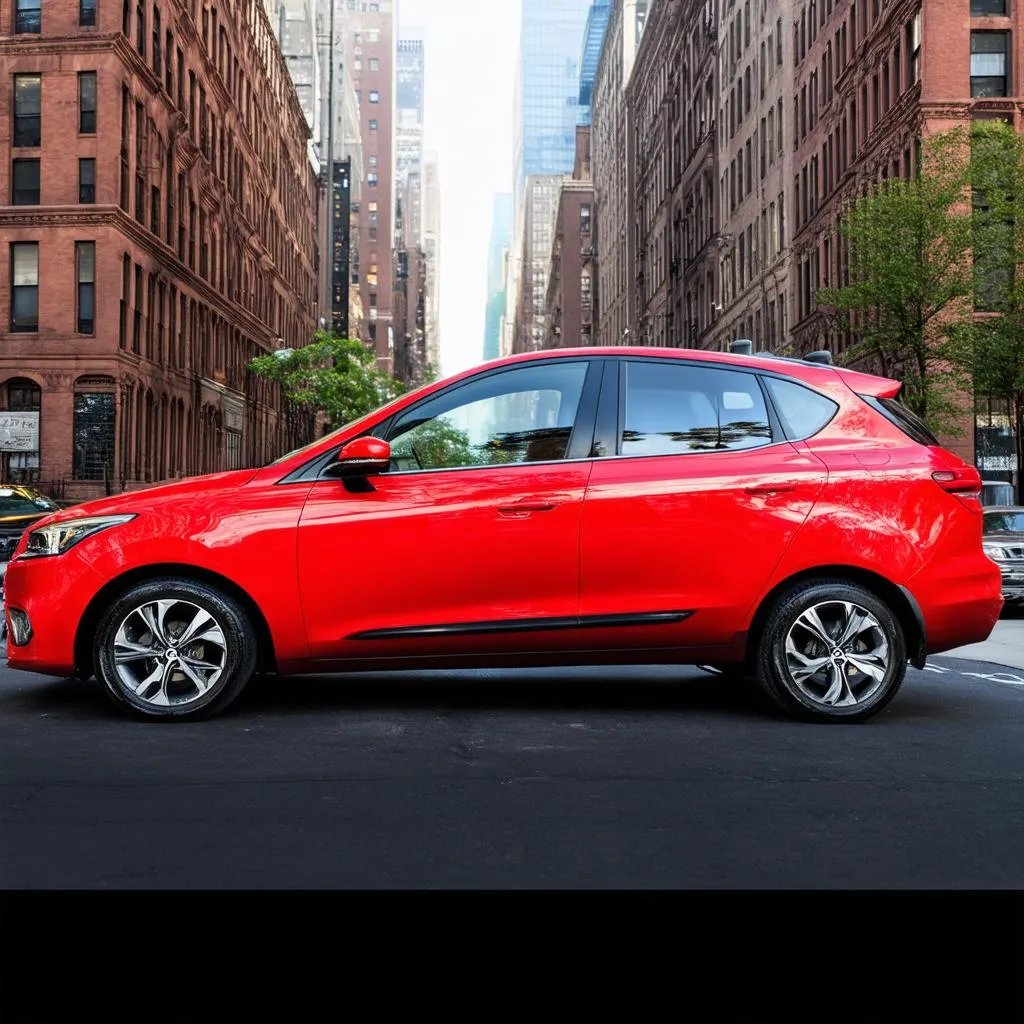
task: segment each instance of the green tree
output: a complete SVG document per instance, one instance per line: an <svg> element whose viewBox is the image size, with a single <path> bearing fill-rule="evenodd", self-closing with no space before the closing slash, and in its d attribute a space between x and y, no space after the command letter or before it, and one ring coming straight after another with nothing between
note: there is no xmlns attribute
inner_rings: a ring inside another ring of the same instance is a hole
<svg viewBox="0 0 1024 1024"><path fill-rule="evenodd" d="M970 181L973 194L973 274L977 315L951 332L947 355L973 377L976 393L1003 401L1008 409L1015 439L1018 468L1024 464L1024 137L1002 121L977 121L971 129Z"/></svg>
<svg viewBox="0 0 1024 1024"><path fill-rule="evenodd" d="M318 331L309 345L304 348L260 356L249 363L249 369L256 374L281 385L286 399L301 407L323 412L335 427L360 418L404 392L404 385L375 368L374 352L361 340L341 338L330 332Z"/></svg>
<svg viewBox="0 0 1024 1024"><path fill-rule="evenodd" d="M816 291L815 302L839 331L851 332L856 340L843 357L846 364L867 363L883 374L902 379L904 401L936 430L955 434L962 411L962 397L971 387L962 361L950 361L945 343L971 322L974 281L970 257L973 240L970 194L969 136L960 130L928 136L922 145L922 169L912 180L885 179L866 195L857 198L840 222L840 234L847 247L850 283L845 287Z"/></svg>

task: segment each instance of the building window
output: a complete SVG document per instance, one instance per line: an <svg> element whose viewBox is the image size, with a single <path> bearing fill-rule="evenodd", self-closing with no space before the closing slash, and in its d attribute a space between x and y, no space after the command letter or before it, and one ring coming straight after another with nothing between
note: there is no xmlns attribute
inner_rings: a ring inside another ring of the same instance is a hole
<svg viewBox="0 0 1024 1024"><path fill-rule="evenodd" d="M369 61L369 69L372 73L380 70L380 63L379 59L375 58L371 58Z"/></svg>
<svg viewBox="0 0 1024 1024"><path fill-rule="evenodd" d="M36 74L14 76L14 147L38 148L41 144L41 75Z"/></svg>
<svg viewBox="0 0 1024 1024"><path fill-rule="evenodd" d="M378 157L374 155L368 156L368 166L375 168L378 166Z"/></svg>
<svg viewBox="0 0 1024 1024"><path fill-rule="evenodd" d="M136 44L138 52L145 58L146 51L145 3L141 0L138 0L136 7Z"/></svg>
<svg viewBox="0 0 1024 1024"><path fill-rule="evenodd" d="M376 131L378 127L378 121L375 119L369 119L369 130Z"/></svg>
<svg viewBox="0 0 1024 1024"><path fill-rule="evenodd" d="M913 20L907 27L907 49L909 65L909 86L912 86L918 82L920 75L921 20L920 10L915 16Z"/></svg>
<svg viewBox="0 0 1024 1024"><path fill-rule="evenodd" d="M369 172L367 176L367 182L370 187L376 187L378 183L378 173Z"/></svg>
<svg viewBox="0 0 1024 1024"><path fill-rule="evenodd" d="M79 0L79 27L96 27L96 22L97 0Z"/></svg>
<svg viewBox="0 0 1024 1024"><path fill-rule="evenodd" d="M153 69L158 79L162 76L162 64L161 41L162 32L161 27L161 18L159 8L154 5L153 12L152 43L152 61Z"/></svg>
<svg viewBox="0 0 1024 1024"><path fill-rule="evenodd" d="M1008 69L1009 33L971 31L971 97L1003 97L1009 95L1008 86Z"/></svg>
<svg viewBox="0 0 1024 1024"><path fill-rule="evenodd" d="M29 243L12 243L10 248L11 280L12 291L10 328L12 332L36 332L38 328L38 314L39 248L37 242Z"/></svg>
<svg viewBox="0 0 1024 1024"><path fill-rule="evenodd" d="M95 242L76 242L75 246L77 291L76 302L77 333L92 334L94 330L94 294Z"/></svg>
<svg viewBox="0 0 1024 1024"><path fill-rule="evenodd" d="M41 0L16 0L15 29L15 34L26 33L41 33Z"/></svg>
<svg viewBox="0 0 1024 1024"><path fill-rule="evenodd" d="M587 235L591 233L591 208L590 204L582 204L580 210L580 226L581 234Z"/></svg>
<svg viewBox="0 0 1024 1024"><path fill-rule="evenodd" d="M35 412L38 416L41 410L41 389L35 382L24 378L15 378L8 381L6 386L7 396L7 411ZM30 484L39 482L39 452L38 447L32 450L9 453L7 472L10 483Z"/></svg>
<svg viewBox="0 0 1024 1024"><path fill-rule="evenodd" d="M150 219L150 228L153 233L159 236L160 230L160 192L159 188L155 186L151 186Z"/></svg>
<svg viewBox="0 0 1024 1024"><path fill-rule="evenodd" d="M97 105L96 88L97 81L95 72L83 72L78 74L79 84L79 134L96 134L96 109Z"/></svg>
<svg viewBox="0 0 1024 1024"><path fill-rule="evenodd" d="M1007 5L1006 0L970 0L970 12L971 16L1005 16L1007 13Z"/></svg>
<svg viewBox="0 0 1024 1024"><path fill-rule="evenodd" d="M113 381L109 378L82 378L76 386L74 398L73 441L73 478L77 480L98 480L109 479L113 471L115 416ZM91 390L99 386L105 386L107 390Z"/></svg>
<svg viewBox="0 0 1024 1024"><path fill-rule="evenodd" d="M12 171L12 205L40 205L40 159L30 159L28 160L14 160Z"/></svg>
<svg viewBox="0 0 1024 1024"><path fill-rule="evenodd" d="M375 90L371 90L368 95L369 102L372 104L377 104L380 100L380 96L379 91Z"/></svg>

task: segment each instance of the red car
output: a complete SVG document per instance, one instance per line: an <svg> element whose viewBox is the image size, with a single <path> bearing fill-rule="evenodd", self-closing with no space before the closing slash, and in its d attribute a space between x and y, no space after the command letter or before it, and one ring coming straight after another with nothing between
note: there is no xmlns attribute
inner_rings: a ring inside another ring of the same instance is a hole
<svg viewBox="0 0 1024 1024"><path fill-rule="evenodd" d="M58 675L96 675L119 706L151 719L187 719L225 709L257 669L282 673L453 667L676 663L707 664L732 675L752 675L783 710L824 722L864 720L894 697L909 664L922 667L927 654L988 638L1002 607L999 569L983 552L979 473L949 452L896 400L900 383L807 360L686 350L591 348L540 352L497 361L419 390L261 469L226 472L80 505L43 519L21 541L6 577L11 668Z"/></svg>

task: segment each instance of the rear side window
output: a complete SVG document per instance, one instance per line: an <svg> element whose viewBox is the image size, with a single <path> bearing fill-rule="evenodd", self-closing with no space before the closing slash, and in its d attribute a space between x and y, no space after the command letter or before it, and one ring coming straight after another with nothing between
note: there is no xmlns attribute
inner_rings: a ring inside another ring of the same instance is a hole
<svg viewBox="0 0 1024 1024"><path fill-rule="evenodd" d="M896 399L882 398L876 398L868 396L860 396L864 401L879 412L902 430L905 434L918 443L927 446L940 446L940 443L920 418Z"/></svg>
<svg viewBox="0 0 1024 1024"><path fill-rule="evenodd" d="M788 437L792 440L801 440L812 436L822 429L834 416L839 405L818 392L792 381L769 377L764 379Z"/></svg>
<svg viewBox="0 0 1024 1024"><path fill-rule="evenodd" d="M764 398L755 375L745 372L660 362L628 362L623 364L625 375L623 425L620 447L621 455L656 455L748 449L765 445L773 440Z"/></svg>

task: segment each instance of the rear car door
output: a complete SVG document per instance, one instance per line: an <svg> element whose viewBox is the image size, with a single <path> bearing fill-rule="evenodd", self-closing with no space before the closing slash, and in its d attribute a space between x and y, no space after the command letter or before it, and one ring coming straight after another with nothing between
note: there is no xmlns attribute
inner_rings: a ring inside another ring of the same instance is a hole
<svg viewBox="0 0 1024 1024"><path fill-rule="evenodd" d="M605 389L595 444L604 445L608 456L596 462L586 490L581 537L581 618L604 617L612 626L593 633L591 648L666 647L731 643L814 503L828 475L819 459L788 442L756 373L722 364L644 357L621 360L614 405Z"/></svg>

